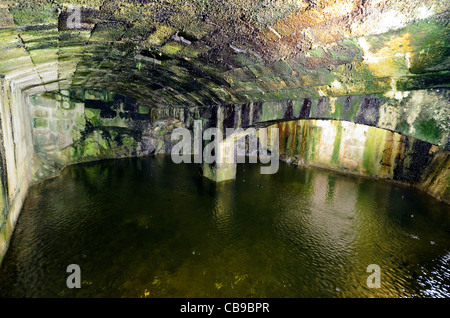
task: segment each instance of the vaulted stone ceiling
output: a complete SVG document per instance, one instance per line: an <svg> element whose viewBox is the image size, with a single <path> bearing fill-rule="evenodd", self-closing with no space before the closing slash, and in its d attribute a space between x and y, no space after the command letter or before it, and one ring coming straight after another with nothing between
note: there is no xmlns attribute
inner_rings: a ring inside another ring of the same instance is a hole
<svg viewBox="0 0 450 318"><path fill-rule="evenodd" d="M28 94L50 93L65 89L88 88L108 90L136 98L142 103L154 106L189 106L283 100L310 97L352 95L379 93L394 97L404 91L432 88L447 87L450 82L449 69L449 2L438 0L406 0L402 1L376 0L127 0L45 0L27 1L1 1L0 8L0 74L17 85ZM73 26L73 8L80 8L80 24Z"/></svg>

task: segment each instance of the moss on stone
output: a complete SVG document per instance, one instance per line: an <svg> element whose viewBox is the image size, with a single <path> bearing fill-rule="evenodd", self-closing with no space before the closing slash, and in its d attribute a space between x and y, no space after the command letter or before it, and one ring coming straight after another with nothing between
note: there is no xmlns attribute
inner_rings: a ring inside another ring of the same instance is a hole
<svg viewBox="0 0 450 318"><path fill-rule="evenodd" d="M439 128L435 119L433 118L426 120L421 120L419 117L414 123L414 127L416 131L416 134L417 138L429 141L429 142L434 143L436 144L440 142L442 136L442 132Z"/></svg>
<svg viewBox="0 0 450 318"><path fill-rule="evenodd" d="M143 106L139 106L139 113L142 114L149 114L149 107Z"/></svg>
<svg viewBox="0 0 450 318"><path fill-rule="evenodd" d="M33 127L36 128L46 128L48 127L48 123L47 119L43 118L33 118Z"/></svg>
<svg viewBox="0 0 450 318"><path fill-rule="evenodd" d="M417 75L400 78L396 81L396 89L399 91L408 91L412 90L432 88L449 87L450 85L450 71L443 71L441 72L436 72Z"/></svg>
<svg viewBox="0 0 450 318"><path fill-rule="evenodd" d="M173 55L177 53L185 47L181 44L177 42L172 41L164 45L161 49L162 52L169 55Z"/></svg>
<svg viewBox="0 0 450 318"><path fill-rule="evenodd" d="M146 44L150 46L158 46L163 44L166 39L170 36L175 33L176 30L170 26L161 24L161 25L156 26L156 31L149 36L146 41Z"/></svg>
<svg viewBox="0 0 450 318"><path fill-rule="evenodd" d="M96 109L86 108L85 111L85 115L88 121L95 127L100 125L100 114L101 110L100 109Z"/></svg>
<svg viewBox="0 0 450 318"><path fill-rule="evenodd" d="M365 174L372 176L380 176L382 165L381 165L385 147L387 136L390 132L385 130L372 127L368 127L366 135L366 140L364 148L362 166Z"/></svg>
<svg viewBox="0 0 450 318"><path fill-rule="evenodd" d="M318 47L320 48L318 48L308 51L309 55L313 56L314 57L321 58L325 53L322 48Z"/></svg>
<svg viewBox="0 0 450 318"><path fill-rule="evenodd" d="M406 31L414 35L411 39L411 44L415 47L415 52L411 58L411 65L410 69L411 73L423 73L429 71L444 70L449 68L449 51L450 35L446 23L427 20L419 21L406 28Z"/></svg>
<svg viewBox="0 0 450 318"><path fill-rule="evenodd" d="M15 24L20 25L44 24L57 23L59 14L57 5L48 3L42 5L26 6L21 7L21 6L11 8L10 11L13 17Z"/></svg>
<svg viewBox="0 0 450 318"><path fill-rule="evenodd" d="M339 161L339 157L341 144L342 134L343 128L340 122L337 122L336 127L336 136L335 136L333 152L331 158L331 164L336 165L338 165Z"/></svg>

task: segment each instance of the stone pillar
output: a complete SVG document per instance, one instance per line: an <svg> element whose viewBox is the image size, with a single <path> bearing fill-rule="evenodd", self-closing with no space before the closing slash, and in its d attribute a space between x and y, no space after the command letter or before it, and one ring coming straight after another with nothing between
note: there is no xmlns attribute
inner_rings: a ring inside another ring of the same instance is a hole
<svg viewBox="0 0 450 318"><path fill-rule="evenodd" d="M216 182L218 182L230 180L234 180L236 177L237 164L235 156L235 151L234 136L221 142L217 147L216 161L212 163L203 162L202 166L203 170L203 175L207 178Z"/></svg>
<svg viewBox="0 0 450 318"><path fill-rule="evenodd" d="M207 138L214 134L215 138L211 144L207 144L204 151L202 167L204 176L209 179L218 182L235 179L236 175L237 163L245 163L247 157L250 163L257 163L259 158L261 163L270 163L270 167L261 167L261 174L270 174L275 173L278 169L278 148L279 142L278 129L274 129L269 138L266 128L258 129L251 127L245 129L241 127L241 116L236 114L236 109L233 107L219 107L217 113L217 126L213 132L207 130L203 136ZM271 146L270 155L268 152L268 141L271 140ZM241 108L237 109L240 113ZM214 148L214 154L211 152Z"/></svg>
<svg viewBox="0 0 450 318"><path fill-rule="evenodd" d="M203 176L216 182L220 182L230 180L234 180L236 177L236 161L234 157L234 136L228 138L225 134L225 118L227 118L227 106L218 106L216 112L216 127L208 127L215 129L215 140L213 141L215 144L214 149L215 153L213 157L208 158L209 152L203 153L203 160L202 164ZM234 123L226 123L231 125Z"/></svg>

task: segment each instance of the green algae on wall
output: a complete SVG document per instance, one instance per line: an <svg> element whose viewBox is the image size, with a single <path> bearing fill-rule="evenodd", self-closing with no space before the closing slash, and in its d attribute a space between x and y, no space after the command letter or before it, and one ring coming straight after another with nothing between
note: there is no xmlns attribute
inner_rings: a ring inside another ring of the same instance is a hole
<svg viewBox="0 0 450 318"><path fill-rule="evenodd" d="M360 4L327 0L319 6L303 1L226 1L133 1L127 0L105 1L70 0L66 1L42 0L28 1L8 1L0 8L5 21L2 26L12 29L1 30L0 73L16 78L25 72L34 78L32 83L24 84L23 88L32 93L71 88L87 88L116 91L162 108L169 104L177 107L266 101L275 102L305 98L336 97L349 95L380 94L396 91L445 87L449 86L448 33L448 8L439 0L427 0L427 8L419 7L415 1L378 1L373 7L368 0ZM74 29L68 27L71 4L81 6L81 26ZM387 21L390 13L398 11L400 21Z"/></svg>
<svg viewBox="0 0 450 318"><path fill-rule="evenodd" d="M349 172L372 177L393 180L413 184L434 196L450 204L450 180L449 176L450 152L417 139L379 128L342 121L324 120L299 120L279 123L269 126L268 128L278 128L280 141L280 157L289 162L330 168L345 172Z"/></svg>
<svg viewBox="0 0 450 318"><path fill-rule="evenodd" d="M58 6L47 3L39 6L27 6L26 4L21 6L11 8L10 11L13 17L15 24L20 25L45 24L53 24L58 22L59 13Z"/></svg>
<svg viewBox="0 0 450 318"><path fill-rule="evenodd" d="M373 129L373 127L369 127L366 134L365 139L366 140L363 152L362 164L363 168L362 172L370 176L379 176L381 169L381 160L385 147L386 137L389 132L385 130L377 129Z"/></svg>
<svg viewBox="0 0 450 318"><path fill-rule="evenodd" d="M62 90L58 93L47 93L40 96L30 96L27 101L32 116L34 149L36 154L36 166L33 172L33 182L56 175L65 165L87 161L149 155L155 153L169 153L172 142L170 136L172 130L183 126L183 122L173 119L158 119L175 115L179 117L184 116L184 109L164 109L160 112L151 111L150 107L138 103L135 99L113 92L94 90Z"/></svg>
<svg viewBox="0 0 450 318"><path fill-rule="evenodd" d="M132 131L125 129L111 128L109 129L97 129L87 134L80 140L75 141L73 144L61 150L61 159L65 164L85 161L109 158L113 158L130 157L136 154L136 150L138 147L138 142L133 135L135 135Z"/></svg>
<svg viewBox="0 0 450 318"><path fill-rule="evenodd" d="M77 162L107 158L117 158L135 155L142 132L138 132L140 121L149 121L148 112L142 111L141 107L125 97L111 92L90 90L79 91L81 90L71 91L64 90L57 94L48 95L51 99L43 97L34 96L30 98L29 105L32 112L34 125L33 134L35 142L35 150L41 157L49 159L58 167ZM39 179L39 175L34 178Z"/></svg>
<svg viewBox="0 0 450 318"><path fill-rule="evenodd" d="M448 69L450 62L448 58L449 54L449 50L450 36L448 28L444 23L440 23L433 21L419 21L406 28L405 31L415 35L411 39L411 46L417 48L416 52L412 55L410 62L411 63L410 72L415 74L424 73L428 71L436 71Z"/></svg>
<svg viewBox="0 0 450 318"><path fill-rule="evenodd" d="M224 117L230 117L235 119L233 123L229 123L228 127L247 127L251 126L296 119L332 119L352 122L389 130L437 145L445 149L450 150L449 138L450 134L450 113L448 109L450 93L448 89L439 89L435 90L423 90L399 92L393 91L386 95L369 95L308 98L281 101L277 102L265 102L220 106L218 107L224 108Z"/></svg>
<svg viewBox="0 0 450 318"><path fill-rule="evenodd" d="M430 142L435 143L439 143L442 137L442 132L438 127L436 119L432 118L427 120L419 119L421 120L416 120L414 127L416 132L416 136L421 139L431 140L430 141Z"/></svg>
<svg viewBox="0 0 450 318"><path fill-rule="evenodd" d="M342 136L342 129L343 131L342 125L338 125L337 127L337 131L336 136L334 142L334 146L332 155L331 160L331 164L336 165L338 164L340 151Z"/></svg>
<svg viewBox="0 0 450 318"><path fill-rule="evenodd" d="M440 151L437 147L433 147L430 151L431 151L435 154L430 164L426 168L421 176L420 181L418 185L419 188L444 201L450 202L450 153L448 152Z"/></svg>
<svg viewBox="0 0 450 318"><path fill-rule="evenodd" d="M0 206L1 210L0 215L0 263L7 248L16 223L29 186L31 182L31 173L33 162L33 147L31 138L32 122L29 114L25 105L25 101L21 91L14 85L0 77L0 153L1 193Z"/></svg>

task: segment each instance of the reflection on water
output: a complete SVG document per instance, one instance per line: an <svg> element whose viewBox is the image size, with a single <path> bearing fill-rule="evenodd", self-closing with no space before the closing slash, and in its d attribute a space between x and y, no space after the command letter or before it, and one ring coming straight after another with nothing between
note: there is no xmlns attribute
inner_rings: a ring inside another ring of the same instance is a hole
<svg viewBox="0 0 450 318"><path fill-rule="evenodd" d="M411 188L391 183L344 175L329 171L281 164L277 175L260 175L259 165L239 165L237 180L218 184L201 177L195 164L173 164L168 156L87 163L67 168L60 177L41 183L31 189L0 272L0 296L9 297L412 297L450 297L450 214L449 207ZM66 269L69 264L78 264L81 269L82 288L77 289L66 288ZM367 267L375 263L381 268L381 289L367 288Z"/></svg>

